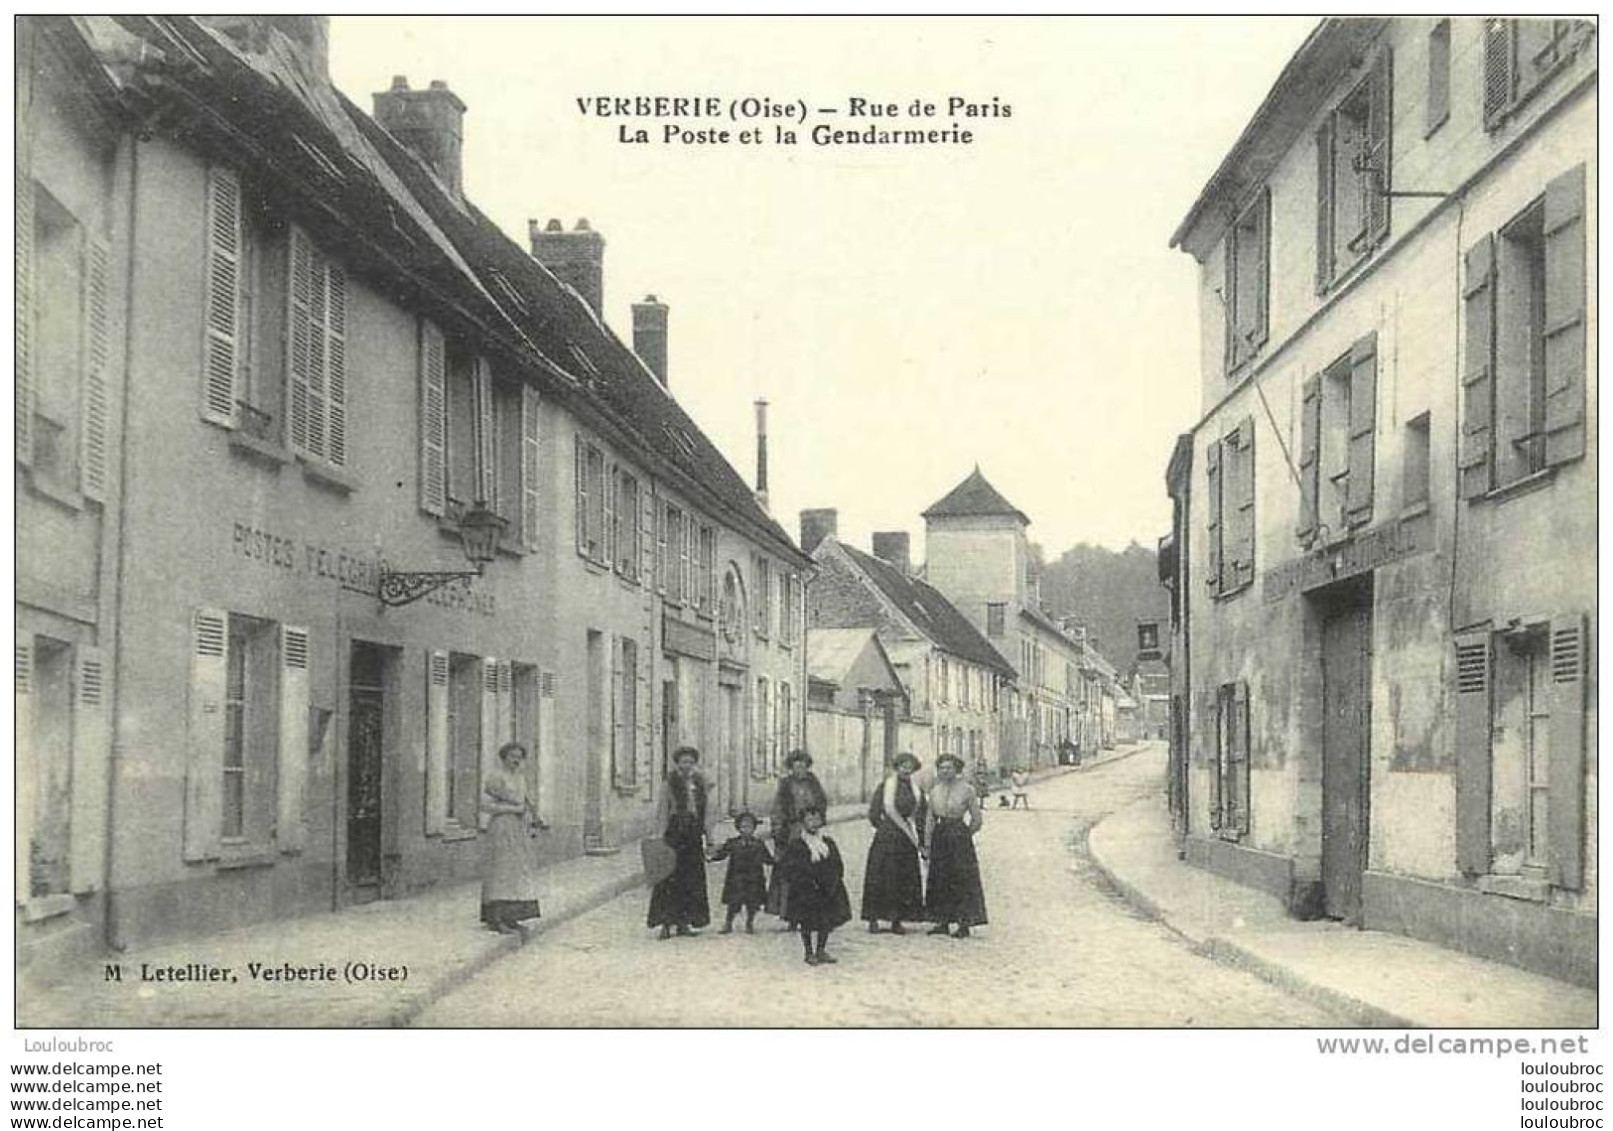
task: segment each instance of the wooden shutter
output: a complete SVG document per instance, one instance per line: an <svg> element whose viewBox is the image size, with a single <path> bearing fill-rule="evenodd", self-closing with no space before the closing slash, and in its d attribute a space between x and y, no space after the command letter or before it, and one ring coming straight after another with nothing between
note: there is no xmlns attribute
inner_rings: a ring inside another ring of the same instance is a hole
<svg viewBox="0 0 1613 1131"><path fill-rule="evenodd" d="M1268 340L1269 330L1271 193L1269 189L1263 189L1255 205L1255 253L1259 266L1256 295L1240 297L1240 304L1252 300L1255 305L1255 322L1250 340L1251 349L1258 349Z"/></svg>
<svg viewBox="0 0 1613 1131"><path fill-rule="evenodd" d="M1376 56L1370 78L1367 126L1363 159L1368 171L1364 176L1366 231L1369 243L1374 246L1382 242L1389 233L1391 199L1387 194L1392 187L1391 167L1392 151L1392 52L1386 47Z"/></svg>
<svg viewBox="0 0 1613 1131"><path fill-rule="evenodd" d="M1300 502L1296 533L1301 546L1308 546L1317 535L1320 476L1320 443L1323 376L1316 373L1304 381L1302 394L1298 462Z"/></svg>
<svg viewBox="0 0 1613 1131"><path fill-rule="evenodd" d="M420 320L420 507L427 513L441 517L446 510L447 472L446 347L442 332L432 322Z"/></svg>
<svg viewBox="0 0 1613 1131"><path fill-rule="evenodd" d="M84 333L80 441L80 491L88 499L104 503L107 494L110 415L108 372L110 351L109 300L109 252L105 243L91 238L86 241L83 280Z"/></svg>
<svg viewBox="0 0 1613 1131"><path fill-rule="evenodd" d="M601 550L600 557L604 564L613 567L616 560L617 546L619 535L616 524L618 476L618 468L614 465L607 465L602 461L601 490L603 494L603 529L600 541Z"/></svg>
<svg viewBox="0 0 1613 1131"><path fill-rule="evenodd" d="M1586 683L1588 635L1584 616L1554 617L1551 626L1551 688L1548 780L1549 864L1548 880L1555 886L1578 891L1582 887L1585 831L1585 795Z"/></svg>
<svg viewBox="0 0 1613 1131"><path fill-rule="evenodd" d="M1511 103L1515 79L1513 48L1512 21L1501 18L1490 18L1485 20L1483 47L1484 77L1483 111L1486 128L1492 128Z"/></svg>
<svg viewBox="0 0 1613 1131"><path fill-rule="evenodd" d="M497 742L501 745L515 740L515 700L513 662L508 660L498 661L497 673L498 716L497 721Z"/></svg>
<svg viewBox="0 0 1613 1131"><path fill-rule="evenodd" d="M640 528L639 553L639 582L647 587L655 585L654 577L656 548L656 501L647 483L641 483L639 488Z"/></svg>
<svg viewBox="0 0 1613 1131"><path fill-rule="evenodd" d="M547 824L552 822L557 814L556 796L555 681L554 673L546 671L539 674L537 708L537 747L533 755L537 762L537 779L538 785L535 809L538 819Z"/></svg>
<svg viewBox="0 0 1613 1131"><path fill-rule="evenodd" d="M110 731L109 726L110 689L104 655L99 647L83 646L76 649L72 753L70 840L70 885L75 894L92 891L100 886L105 868L105 858Z"/></svg>
<svg viewBox="0 0 1613 1131"><path fill-rule="evenodd" d="M680 551L680 561L677 565L681 572L680 594L683 601L692 605L697 603L693 589L692 559L698 552L692 553L691 543L698 537L697 526L690 512L680 512L679 519L681 526Z"/></svg>
<svg viewBox="0 0 1613 1131"><path fill-rule="evenodd" d="M1456 634L1455 643L1456 686L1454 735L1455 753L1456 864L1462 872L1472 875L1488 873L1491 861L1492 697L1492 659L1490 633L1486 630Z"/></svg>
<svg viewBox="0 0 1613 1131"><path fill-rule="evenodd" d="M538 549L539 502L540 498L540 395L537 389L523 384L521 404L521 510L520 515L522 544L528 549Z"/></svg>
<svg viewBox="0 0 1613 1131"><path fill-rule="evenodd" d="M23 636L14 644L14 736L17 770L15 781L17 790L15 839L16 849L15 862L16 900L20 905L31 896L30 859L31 829L35 804L33 785L37 770L31 736L33 696L33 642L31 636Z"/></svg>
<svg viewBox="0 0 1613 1131"><path fill-rule="evenodd" d="M1317 255L1316 268L1316 289L1319 294L1326 291L1332 280L1334 268L1333 249L1333 155L1334 151L1333 120L1331 112L1324 120L1317 134L1317 176L1318 180L1316 240Z"/></svg>
<svg viewBox="0 0 1613 1131"><path fill-rule="evenodd" d="M313 315L315 296L315 275L314 252L307 236L298 228L291 227L288 240L287 412L291 447L298 453L323 457L324 451L319 419L323 416L321 385L323 342L318 340Z"/></svg>
<svg viewBox="0 0 1613 1131"><path fill-rule="evenodd" d="M223 756L225 740L225 694L229 637L227 613L217 609L201 608L193 613L192 672L188 714L186 797L184 821L184 858L189 861L214 859L218 856L223 814Z"/></svg>
<svg viewBox="0 0 1613 1131"><path fill-rule="evenodd" d="M1492 487L1495 382L1494 365L1495 260L1493 235L1486 234L1466 251L1463 295L1464 315L1464 343L1462 429L1460 457L1462 497L1470 499L1484 495Z"/></svg>
<svg viewBox="0 0 1613 1131"><path fill-rule="evenodd" d="M576 501L575 526L576 545L579 553L588 556L588 503L586 445L581 435L577 434L575 438L574 460L575 492Z"/></svg>
<svg viewBox="0 0 1613 1131"><path fill-rule="evenodd" d="M1350 391L1346 522L1352 528L1368 523L1372 516L1374 492L1376 378L1377 372L1376 337L1375 331L1357 340L1350 351Z"/></svg>
<svg viewBox="0 0 1613 1131"><path fill-rule="evenodd" d="M448 726L450 683L450 663L448 653L440 651L427 651L427 662L425 769L425 812L424 827L427 834L441 834L446 826L448 814L449 735Z"/></svg>
<svg viewBox="0 0 1613 1131"><path fill-rule="evenodd" d="M1224 282L1222 298L1222 308L1224 317L1226 365L1229 371L1238 367L1244 359L1246 346L1237 324L1237 312L1239 307L1237 262L1238 258L1238 225L1235 218L1227 231L1224 243Z"/></svg>
<svg viewBox="0 0 1613 1131"><path fill-rule="evenodd" d="M234 171L216 165L208 171L206 219L207 241L206 293L204 322L202 416L215 423L233 428L236 418L236 402L239 397L240 295L243 249L240 183Z"/></svg>
<svg viewBox="0 0 1613 1131"><path fill-rule="evenodd" d="M653 757L655 728L654 679L654 666L650 659L653 655L654 640L652 635L642 648L637 649L636 677L637 683L635 690L638 700L633 754L635 782L641 786L648 785L654 787L654 774Z"/></svg>
<svg viewBox="0 0 1613 1131"><path fill-rule="evenodd" d="M309 753L310 723L310 640L308 628L282 625L280 629L280 687L278 759L277 840L281 851L300 852L306 841L306 808L305 795Z"/></svg>
<svg viewBox="0 0 1613 1131"><path fill-rule="evenodd" d="M1213 440L1206 450L1208 558L1207 583L1212 593L1219 594L1222 588L1223 552L1222 541L1223 514L1222 509L1222 463L1221 440Z"/></svg>
<svg viewBox="0 0 1613 1131"><path fill-rule="evenodd" d="M1252 806L1251 780L1252 744L1249 689L1246 682L1240 681L1236 686L1235 697L1237 757L1237 771L1239 775L1239 801L1235 824L1237 831L1241 834L1249 834Z"/></svg>
<svg viewBox="0 0 1613 1131"><path fill-rule="evenodd" d="M1211 752L1209 814L1210 829L1218 831L1223 827L1225 816L1226 791L1224 777L1229 752L1228 731L1230 723L1228 700L1224 690L1217 688L1216 693L1216 706L1214 744Z"/></svg>
<svg viewBox="0 0 1613 1131"><path fill-rule="evenodd" d="M1586 243L1584 223L1585 168L1582 164L1550 181L1546 189L1544 209L1545 271L1545 462L1551 466L1579 458L1585 454L1586 371L1585 318L1586 298Z"/></svg>
<svg viewBox="0 0 1613 1131"><path fill-rule="evenodd" d="M346 274L340 265L321 257L318 269L322 272L325 302L324 387L326 396L324 429L328 459L336 467L346 467L346 398L347 390L345 364Z"/></svg>
<svg viewBox="0 0 1613 1131"><path fill-rule="evenodd" d="M35 371L34 280L34 189L32 180L19 165L15 170L15 276L14 280L15 392L15 435L16 461L31 465L36 375ZM19 885L26 885L26 870L19 865ZM19 861L27 859L25 854L18 857Z"/></svg>
<svg viewBox="0 0 1613 1131"><path fill-rule="evenodd" d="M630 760L623 757L623 742L624 712L622 700L622 657L621 636L611 638L610 649L611 658L609 688L610 733L612 778L613 786L620 787L630 783L632 768Z"/></svg>
<svg viewBox="0 0 1613 1131"><path fill-rule="evenodd" d="M499 744L500 694L499 670L500 661L491 657L485 657L481 666L480 727L480 748L479 771L475 784L478 828L486 829L489 825L491 815L483 811L481 804L482 789L485 782L498 766L497 752Z"/></svg>
<svg viewBox="0 0 1613 1131"><path fill-rule="evenodd" d="M494 390L490 365L484 357L477 356L473 365L473 396L476 414L476 448L477 458L476 477L478 496L477 501L496 511L500 511L497 457L498 439L496 425Z"/></svg>
<svg viewBox="0 0 1613 1131"><path fill-rule="evenodd" d="M1235 434L1237 452L1234 504L1237 509L1236 538L1232 562L1232 586L1241 587L1253 581L1255 550L1255 431L1253 417L1244 418Z"/></svg>

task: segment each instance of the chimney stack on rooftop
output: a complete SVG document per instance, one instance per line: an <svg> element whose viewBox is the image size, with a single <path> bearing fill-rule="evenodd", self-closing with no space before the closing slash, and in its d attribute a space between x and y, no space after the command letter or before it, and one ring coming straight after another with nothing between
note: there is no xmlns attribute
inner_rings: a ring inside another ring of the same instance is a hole
<svg viewBox="0 0 1613 1131"><path fill-rule="evenodd" d="M802 509L799 516L801 549L808 555L812 554L825 537L837 536L837 509L833 508Z"/></svg>
<svg viewBox="0 0 1613 1131"><path fill-rule="evenodd" d="M654 294L649 294L643 301L632 305L633 329L633 349L663 387L668 388L667 361L667 345L668 307L659 301Z"/></svg>
<svg viewBox="0 0 1613 1131"><path fill-rule="evenodd" d="M552 218L542 225L536 220L529 220L529 243L532 256L555 276L573 288L599 317L603 318L603 257L605 242L600 234L592 230L586 219L579 219L572 231L566 231L560 221Z"/></svg>
<svg viewBox="0 0 1613 1131"><path fill-rule="evenodd" d="M374 116L378 123L415 154L431 169L456 200L463 201L462 166L463 116L467 107L442 80L432 80L427 90L411 90L407 77L399 75L393 78L390 89L373 95Z"/></svg>
<svg viewBox="0 0 1613 1131"><path fill-rule="evenodd" d="M900 570L904 576L911 576L910 537L909 532L875 532L872 536L871 548L874 557Z"/></svg>
<svg viewBox="0 0 1613 1131"><path fill-rule="evenodd" d="M758 502L764 511L768 511L768 497L767 424L766 419L768 402L764 399L757 399L755 403L757 432L757 463L755 492Z"/></svg>

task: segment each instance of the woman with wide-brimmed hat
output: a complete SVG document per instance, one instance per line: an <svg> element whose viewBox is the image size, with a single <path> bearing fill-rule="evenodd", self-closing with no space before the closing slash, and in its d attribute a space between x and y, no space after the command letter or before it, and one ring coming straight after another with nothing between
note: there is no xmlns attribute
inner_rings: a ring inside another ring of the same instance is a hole
<svg viewBox="0 0 1613 1131"><path fill-rule="evenodd" d="M926 842L929 854L929 870L925 912L934 925L929 934L948 935L950 926L956 924L955 938L969 937L972 927L987 923L982 883L973 839L984 821L976 791L960 776L965 767L962 757L948 753L937 758L937 779L929 790Z"/></svg>
<svg viewBox="0 0 1613 1131"><path fill-rule="evenodd" d="M509 741L498 750L498 764L484 778L480 809L486 819L489 865L482 889L481 920L489 929L508 934L517 930L521 921L539 918L538 870L528 829L546 828L536 817L521 768L528 754L523 745Z"/></svg>
<svg viewBox="0 0 1613 1131"><path fill-rule="evenodd" d="M921 767L920 759L906 751L895 758L890 774L872 796L867 816L875 831L867 856L862 897L861 914L872 934L880 933L880 920L889 921L891 934L905 934L904 921L922 920L924 913L924 892L920 861L926 817L925 797L912 778Z"/></svg>
<svg viewBox="0 0 1613 1131"><path fill-rule="evenodd" d="M658 827L663 830L663 841L676 853L673 871L653 887L646 925L661 928L659 938L666 939L674 932L684 936L711 922L705 865L707 782L695 767L701 758L697 749L686 746L676 750L673 757L676 768L668 773L658 803Z"/></svg>
<svg viewBox="0 0 1613 1131"><path fill-rule="evenodd" d="M790 843L801 835L803 816L810 808L826 814L828 803L826 792L812 770L813 760L805 749L791 750L786 760L786 774L780 778L770 817L775 859L782 861ZM784 920L787 928L794 929L795 921L788 911L788 878L784 868L774 868L767 896L766 911Z"/></svg>

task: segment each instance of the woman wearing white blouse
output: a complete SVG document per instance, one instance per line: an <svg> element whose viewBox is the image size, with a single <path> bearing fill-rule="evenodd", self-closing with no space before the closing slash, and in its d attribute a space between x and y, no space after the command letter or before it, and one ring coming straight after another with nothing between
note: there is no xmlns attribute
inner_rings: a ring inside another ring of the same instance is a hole
<svg viewBox="0 0 1613 1131"><path fill-rule="evenodd" d="M973 837L984 822L978 796L973 786L959 777L964 765L961 758L946 753L937 759L937 779L928 794L926 834L929 856L929 872L925 912L934 925L929 934L948 935L950 925L957 924L953 937L967 938L973 927L987 923L983 891Z"/></svg>

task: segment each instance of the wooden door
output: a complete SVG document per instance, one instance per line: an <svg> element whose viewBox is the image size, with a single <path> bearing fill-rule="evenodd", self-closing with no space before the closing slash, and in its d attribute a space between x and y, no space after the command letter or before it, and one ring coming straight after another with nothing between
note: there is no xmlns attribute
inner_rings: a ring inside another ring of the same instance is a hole
<svg viewBox="0 0 1613 1131"><path fill-rule="evenodd" d="M347 804L346 811L347 879L350 884L364 886L378 884L381 879L383 818L384 726L383 654L379 648L354 643L351 660L347 758Z"/></svg>
<svg viewBox="0 0 1613 1131"><path fill-rule="evenodd" d="M1324 619L1322 658L1324 714L1322 781L1322 872L1325 914L1357 926L1361 922L1363 874L1366 868L1369 836L1370 606L1357 604L1338 609Z"/></svg>

